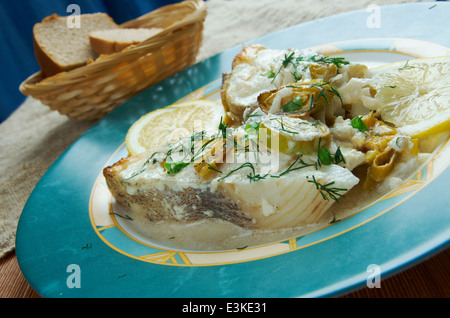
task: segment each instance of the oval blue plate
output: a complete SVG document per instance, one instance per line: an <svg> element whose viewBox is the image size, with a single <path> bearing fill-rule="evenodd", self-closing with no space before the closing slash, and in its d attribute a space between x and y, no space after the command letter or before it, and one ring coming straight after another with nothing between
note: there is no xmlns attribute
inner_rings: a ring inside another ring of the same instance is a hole
<svg viewBox="0 0 450 318"><path fill-rule="evenodd" d="M423 167L400 187L375 204L350 217L311 234L259 247L225 252L197 253L159 248L124 231L123 223L112 215L109 194L103 183L101 172L104 166L125 155L124 140L129 127L141 116L153 110L188 98L213 98L219 88L222 73L230 70L232 59L243 46L237 46L191 67L148 89L113 111L84 134L56 161L36 186L22 213L17 231L16 252L21 270L32 287L43 297L319 297L338 296L365 285L371 277L373 265L380 270L382 279L418 262L448 246L450 235L450 201L448 193L450 142L446 141ZM271 48L314 48L326 54L337 54L355 62L363 62L372 66L415 57L450 55L450 30L441 28L447 21L450 11L450 3L427 2L395 5L380 7L380 24L375 26L367 22L371 12L360 10L313 21L270 34L247 43L259 43Z"/></svg>

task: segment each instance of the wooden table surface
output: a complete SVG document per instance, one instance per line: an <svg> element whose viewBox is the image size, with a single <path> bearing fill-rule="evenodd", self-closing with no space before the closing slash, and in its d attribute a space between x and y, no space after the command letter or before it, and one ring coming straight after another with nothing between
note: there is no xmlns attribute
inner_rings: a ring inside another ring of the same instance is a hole
<svg viewBox="0 0 450 318"><path fill-rule="evenodd" d="M450 298L450 248L449 248L400 273L388 278L381 277L380 288L364 288L342 296L340 298ZM42 298L28 283L20 270L15 253L12 252L0 260L0 298Z"/></svg>

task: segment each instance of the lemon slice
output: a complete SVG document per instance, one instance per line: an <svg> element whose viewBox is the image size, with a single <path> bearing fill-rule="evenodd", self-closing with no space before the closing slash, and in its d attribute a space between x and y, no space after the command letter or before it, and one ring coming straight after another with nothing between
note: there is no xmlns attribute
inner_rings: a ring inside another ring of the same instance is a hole
<svg viewBox="0 0 450 318"><path fill-rule="evenodd" d="M134 155L142 153L150 149L158 149L176 141L185 136L189 136L195 131L217 129L221 121L226 122L226 115L222 104L218 102L207 100L195 100L172 105L151 112L143 116L134 123L127 132L126 139L126 146L130 155Z"/></svg>
<svg viewBox="0 0 450 318"><path fill-rule="evenodd" d="M369 74L371 86L377 91L374 97L374 105L368 106L370 109L378 111L381 115L383 120L394 124L400 133L418 138L437 134L450 130L450 56L412 60L393 63L370 70Z"/></svg>

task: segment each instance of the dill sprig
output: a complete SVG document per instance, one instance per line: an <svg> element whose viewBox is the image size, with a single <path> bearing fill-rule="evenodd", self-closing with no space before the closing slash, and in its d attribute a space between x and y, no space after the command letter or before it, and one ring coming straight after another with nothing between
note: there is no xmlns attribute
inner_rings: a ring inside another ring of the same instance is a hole
<svg viewBox="0 0 450 318"><path fill-rule="evenodd" d="M318 63L333 64L337 66L337 68L341 68L342 66L343 65L347 65L351 63L343 58L345 57L337 57L321 56L320 58L316 58L320 55L315 55L307 59L310 61Z"/></svg>
<svg viewBox="0 0 450 318"><path fill-rule="evenodd" d="M278 130L283 131L287 133L294 134L299 134L299 132L293 131L288 130L284 128L283 119L283 117L281 117L280 120L276 119L280 124L281 126L282 127Z"/></svg>
<svg viewBox="0 0 450 318"><path fill-rule="evenodd" d="M228 127L228 124L224 124L223 119L221 116L220 122L218 128L219 135L221 134L223 138L226 138L227 133L226 131Z"/></svg>
<svg viewBox="0 0 450 318"><path fill-rule="evenodd" d="M167 162L163 165L168 174L176 174L188 165L194 162L203 157L208 146L212 143L218 139L226 138L228 125L223 122L222 116L218 127L218 131L217 135L213 136L208 140L195 152L195 145L198 138L200 136L200 140L203 141L205 136L205 131L200 132L200 135L197 133L191 134L190 143L190 148L191 158L187 161L187 153L184 159L177 162ZM175 149L171 148L167 153L165 160L171 156L171 154ZM181 152L186 151L184 145L181 145L182 149L178 150Z"/></svg>
<svg viewBox="0 0 450 318"><path fill-rule="evenodd" d="M222 173L222 171L221 171L216 168L212 166L208 163L207 165L209 170L210 169L219 173Z"/></svg>
<svg viewBox="0 0 450 318"><path fill-rule="evenodd" d="M146 170L148 165L152 159L153 159L152 164L156 163L156 159L153 158L158 152L154 152L144 163L142 167L139 172L134 172L132 175L127 178L123 179L126 180L128 180L133 178L142 173Z"/></svg>
<svg viewBox="0 0 450 318"><path fill-rule="evenodd" d="M254 175L255 173L255 169L252 163L247 162L238 167L239 168L234 169L231 171L226 175L218 179L218 181L220 181L226 178L235 172L247 167L251 169Z"/></svg>
<svg viewBox="0 0 450 318"><path fill-rule="evenodd" d="M411 69L416 67L414 66L408 65L409 61L410 60L407 60L404 66L398 69L398 70L402 71L401 70Z"/></svg>
<svg viewBox="0 0 450 318"><path fill-rule="evenodd" d="M328 148L324 147L321 147L321 137L319 137L319 140L317 152L317 162L319 166L326 165L336 164L341 163L341 162L346 163L345 159L341 151L340 146L338 146L338 147L335 154L331 154L331 153Z"/></svg>
<svg viewBox="0 0 450 318"><path fill-rule="evenodd" d="M338 146L338 147L333 157L334 157L334 162L335 164L339 164L341 162L345 164L346 162L344 157L341 151L340 146Z"/></svg>
<svg viewBox="0 0 450 318"><path fill-rule="evenodd" d="M311 88L315 87L316 88L319 90L319 94L314 102L315 103L320 96L323 96L327 103L327 104L331 104L330 103L324 90L334 94L338 97L341 102L342 105L343 103L343 101L341 96L339 92L331 85L330 86L330 82L323 82L325 83L317 84L313 84L309 87Z"/></svg>
<svg viewBox="0 0 450 318"><path fill-rule="evenodd" d="M247 176L250 180L250 182L254 181L258 181L266 178L270 173L270 170L269 172L262 176L259 174L254 174L253 172L253 176L250 172Z"/></svg>
<svg viewBox="0 0 450 318"><path fill-rule="evenodd" d="M128 220L133 221L133 218L132 218L128 215L123 216L117 213L113 212L109 213L111 215L115 215L121 218Z"/></svg>
<svg viewBox="0 0 450 318"><path fill-rule="evenodd" d="M294 71L290 73L293 76L294 80L298 82L302 79L302 75L299 75L298 72L297 68L299 64L303 59L303 57L295 57L294 52L291 52L289 55L285 54L284 59L283 61L282 59L282 65L281 65L276 73L272 70L268 71L263 74L268 76L268 78L272 78L271 84L272 83L273 84L276 78L283 68L285 68L291 65L294 67ZM305 71L305 68L302 70Z"/></svg>
<svg viewBox="0 0 450 318"><path fill-rule="evenodd" d="M255 113L257 114L252 114L246 115L246 118L256 117L260 117L264 115L262 114Z"/></svg>
<svg viewBox="0 0 450 318"><path fill-rule="evenodd" d="M203 144L202 145L198 151L191 157L190 162L194 162L203 157L205 152L205 150L209 144L210 144L216 140L216 136L208 140Z"/></svg>
<svg viewBox="0 0 450 318"><path fill-rule="evenodd" d="M263 76L266 76L270 79L272 79L271 83L273 84L276 78L283 68L285 68L291 65L294 67L294 71L290 73L293 76L294 80L298 82L302 79L302 75L298 73L298 67L301 62L307 62L329 64L334 64L338 69L345 65L351 64L343 57L334 57L314 55L308 58L301 56L295 57L294 52L291 52L289 55L285 54L281 65L276 73L272 70L262 73ZM304 72L310 66L305 65L302 70Z"/></svg>
<svg viewBox="0 0 450 318"><path fill-rule="evenodd" d="M316 188L320 193L324 200L328 200L331 199L337 202L339 202L340 198L346 196L343 194L339 192L345 191L345 193L348 189L334 187L330 187L335 183L334 181L328 182L328 183L324 185L319 182L316 180L314 174L311 181L307 176L308 182L313 183L316 187Z"/></svg>
<svg viewBox="0 0 450 318"><path fill-rule="evenodd" d="M247 173L247 177L250 181L250 182L254 181L258 181L266 178L270 173L270 172L264 175L258 174L256 174L256 172L255 168L253 164L249 162L245 162L247 163L244 163L240 166L238 168L234 169L231 171L226 175L218 179L218 181L220 181L226 178L237 171L238 171L244 168L249 168L252 170L251 171L248 175ZM213 168L211 168L214 170L217 170ZM219 171L219 172L223 173L220 171Z"/></svg>
<svg viewBox="0 0 450 318"><path fill-rule="evenodd" d="M331 87L330 82L326 82L322 83L316 83L312 84L309 88L315 88L318 90L318 94L316 96L313 92L310 97L310 102L309 109L303 110L300 111L306 112L310 112L319 98L323 97L329 106L330 102L327 95L325 91L336 95L339 99L342 105L343 105L343 101L341 96L339 92L332 86ZM285 87L296 88L301 88L301 87L294 85L288 85ZM297 101L298 106L303 105L300 98L300 102ZM290 102L284 106L289 107L286 105L292 106ZM283 109L285 112L290 109L285 110L284 108ZM302 107L297 107L300 108Z"/></svg>
<svg viewBox="0 0 450 318"><path fill-rule="evenodd" d="M336 223L342 220L339 219L336 219L336 215L334 215L333 218L329 223L330 224Z"/></svg>
<svg viewBox="0 0 450 318"><path fill-rule="evenodd" d="M291 165L278 175L272 175L269 177L275 178L279 178L293 171L297 170L302 169L313 166L317 171L317 163L308 164L304 162L301 158L303 156L299 155L291 164ZM297 163L297 162L301 165L295 166Z"/></svg>

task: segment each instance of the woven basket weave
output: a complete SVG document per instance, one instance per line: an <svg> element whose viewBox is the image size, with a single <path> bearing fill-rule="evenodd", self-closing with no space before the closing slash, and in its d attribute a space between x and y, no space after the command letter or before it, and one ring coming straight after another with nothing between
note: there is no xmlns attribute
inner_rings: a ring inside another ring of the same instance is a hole
<svg viewBox="0 0 450 318"><path fill-rule="evenodd" d="M20 85L20 91L25 95L32 96L51 108L71 118L82 120L95 120L101 118L133 96L150 86L178 72L194 63L202 41L203 23L206 16L206 4L199 0L192 0L165 6L155 10L134 20L123 23L120 27L129 28L163 28L159 33L135 46L131 46L120 52L100 58L93 62L67 72L63 72L48 78L44 78L41 72L33 74Z"/></svg>

